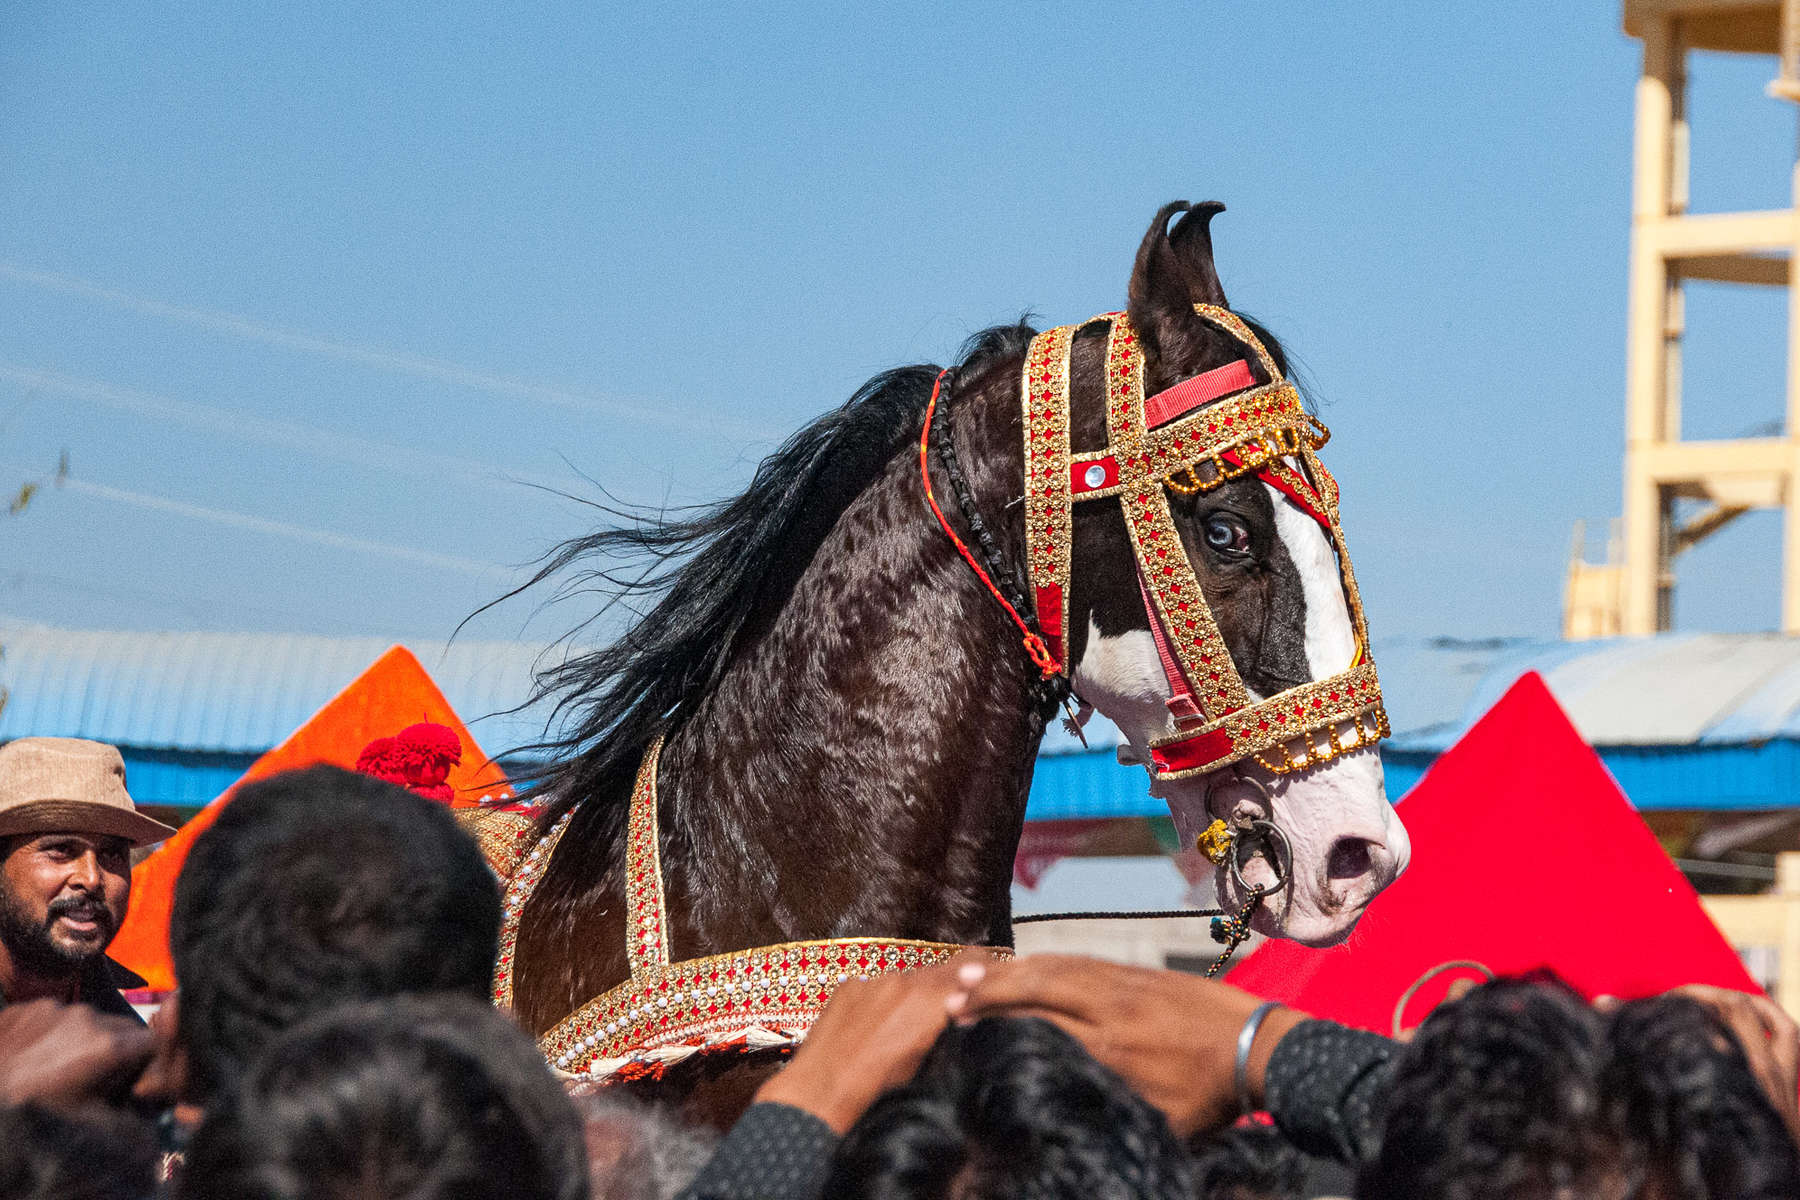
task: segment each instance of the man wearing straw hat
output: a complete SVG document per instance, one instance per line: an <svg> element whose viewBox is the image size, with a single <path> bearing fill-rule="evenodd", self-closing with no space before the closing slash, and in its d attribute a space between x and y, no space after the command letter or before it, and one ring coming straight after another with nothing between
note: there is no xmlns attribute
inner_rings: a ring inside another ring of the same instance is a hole
<svg viewBox="0 0 1800 1200"><path fill-rule="evenodd" d="M126 790L123 760L114 746L81 739L30 736L0 746L0 1004L45 998L64 1003L82 1002L105 1012L135 1015L118 990L143 983L104 954L125 917L130 894L130 848L164 840L175 831L139 813Z"/></svg>

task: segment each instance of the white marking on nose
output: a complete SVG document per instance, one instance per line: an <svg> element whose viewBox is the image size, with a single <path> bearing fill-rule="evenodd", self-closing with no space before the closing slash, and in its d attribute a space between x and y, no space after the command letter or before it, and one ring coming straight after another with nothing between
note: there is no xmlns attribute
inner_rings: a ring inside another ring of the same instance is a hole
<svg viewBox="0 0 1800 1200"><path fill-rule="evenodd" d="M1355 639L1341 573L1334 548L1321 526L1280 491L1265 483L1272 497L1277 532L1300 576L1305 604L1305 650L1311 678L1319 679L1348 669L1355 652Z"/></svg>

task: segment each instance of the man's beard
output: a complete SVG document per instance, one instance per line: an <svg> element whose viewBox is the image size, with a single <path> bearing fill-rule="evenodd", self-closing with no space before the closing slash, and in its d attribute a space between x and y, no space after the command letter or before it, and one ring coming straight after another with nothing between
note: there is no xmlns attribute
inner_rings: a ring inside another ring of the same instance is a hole
<svg viewBox="0 0 1800 1200"><path fill-rule="evenodd" d="M0 884L0 942L5 945L16 965L33 974L52 978L78 971L103 954L116 932L113 915L103 900L87 896L65 896L52 901L43 920L36 920L20 904L7 888ZM52 931L56 922L62 915L95 921L98 935L91 940L75 941L57 938Z"/></svg>

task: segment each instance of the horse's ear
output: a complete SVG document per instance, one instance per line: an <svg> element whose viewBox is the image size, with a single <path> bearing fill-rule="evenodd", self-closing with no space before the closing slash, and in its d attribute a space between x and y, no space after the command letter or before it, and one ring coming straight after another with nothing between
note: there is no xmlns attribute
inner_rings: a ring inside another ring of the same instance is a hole
<svg viewBox="0 0 1800 1200"><path fill-rule="evenodd" d="M1225 307L1227 302L1214 265L1209 222L1225 205L1210 201L1195 205L1180 201L1166 205L1156 214L1140 246L1129 288L1129 316L1144 338L1148 352L1177 369L1206 338L1205 325L1194 315L1193 304L1203 303ZM1180 218L1171 229L1169 223L1179 213Z"/></svg>

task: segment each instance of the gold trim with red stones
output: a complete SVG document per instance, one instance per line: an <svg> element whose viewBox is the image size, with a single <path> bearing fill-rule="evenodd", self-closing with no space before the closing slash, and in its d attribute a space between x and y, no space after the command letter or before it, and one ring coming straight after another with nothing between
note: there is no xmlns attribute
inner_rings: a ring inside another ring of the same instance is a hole
<svg viewBox="0 0 1800 1200"><path fill-rule="evenodd" d="M660 735L647 748L634 785L628 822L627 873L628 944L633 944L631 977L578 1009L539 1037L540 1048L553 1066L568 1074L603 1082L652 1051L757 1029L788 1043L802 1039L838 985L850 978L892 974L944 962L963 950L978 949L1004 959L1011 950L899 938L861 937L795 942L669 963L666 909L660 869L656 781L662 743ZM498 1007L511 1008L513 959L521 914L541 881L571 816L566 813L523 858L504 894L500 957L493 995Z"/></svg>
<svg viewBox="0 0 1800 1200"><path fill-rule="evenodd" d="M662 884L656 790L656 776L663 740L660 734L651 741L640 764L630 804L627 837L627 948L632 978L636 979L669 962L666 908Z"/></svg>
<svg viewBox="0 0 1800 1200"><path fill-rule="evenodd" d="M475 838L490 869L502 883L509 879L520 860L530 848L528 840L533 832L534 822L530 816L517 811L480 807L464 807L450 810L459 825Z"/></svg>
<svg viewBox="0 0 1800 1200"><path fill-rule="evenodd" d="M1148 452L1124 455L1120 472L1127 489L1119 495L1139 571L1162 619L1165 633L1202 711L1215 722L1252 704L1212 614L1173 520L1160 473L1152 471ZM1142 371L1143 358L1128 320L1115 321L1108 340L1105 375L1109 434L1115 439L1145 436Z"/></svg>
<svg viewBox="0 0 1800 1200"><path fill-rule="evenodd" d="M1054 645L1060 668L1067 674L1069 633L1067 621L1071 550L1069 396L1070 349L1076 326L1062 326L1035 336L1027 350L1022 370L1025 525L1027 571L1033 586L1032 604L1038 607L1039 631L1047 630L1052 623L1041 610L1044 588L1057 587L1060 611L1054 614Z"/></svg>
<svg viewBox="0 0 1800 1200"><path fill-rule="evenodd" d="M514 965L517 937L524 909L549 866L551 855L569 824L573 810L563 814L547 833L521 857L502 893L502 919L492 995L496 1007L509 1010L512 1006Z"/></svg>
<svg viewBox="0 0 1800 1200"><path fill-rule="evenodd" d="M1203 303L1194 305L1195 312L1204 319L1223 328L1237 340L1252 350L1261 365L1271 380L1282 378L1282 373L1262 342L1239 316L1227 308Z"/></svg>
<svg viewBox="0 0 1800 1200"><path fill-rule="evenodd" d="M1223 732L1230 750L1216 759L1177 770L1158 771L1158 779L1178 779L1201 775L1252 755L1274 774L1286 774L1317 765L1391 735L1374 665L1366 661L1343 672L1284 691L1269 700L1179 733L1150 741L1152 751ZM1341 732L1347 726L1357 735L1347 742Z"/></svg>
<svg viewBox="0 0 1800 1200"><path fill-rule="evenodd" d="M655 1050L758 1028L796 1040L814 1023L837 987L848 980L903 972L942 963L966 949L981 949L998 957L1012 957L1006 949L870 937L797 942L700 958L653 968L590 1001L539 1038L540 1049L554 1068L575 1076L596 1080L611 1077L621 1065Z"/></svg>
<svg viewBox="0 0 1800 1200"><path fill-rule="evenodd" d="M1185 493L1211 490L1242 475L1259 471L1286 458L1300 454L1314 436L1292 388L1285 384L1273 391L1289 395L1279 395L1276 403L1293 411L1291 420L1286 412L1259 407L1257 421L1182 421L1153 431L1140 443L1125 443L1138 448L1138 454L1125 453L1138 461L1137 473L1152 483L1161 482ZM1075 455L1071 461L1075 468L1110 459L1120 464L1120 478L1116 483L1075 493L1071 499L1081 501L1117 495L1136 484L1127 481L1121 456L1111 451ZM1192 485L1182 485L1170 477L1192 470ZM1253 395L1248 393L1217 402L1228 407ZM1272 411L1276 414L1264 422L1260 414Z"/></svg>

